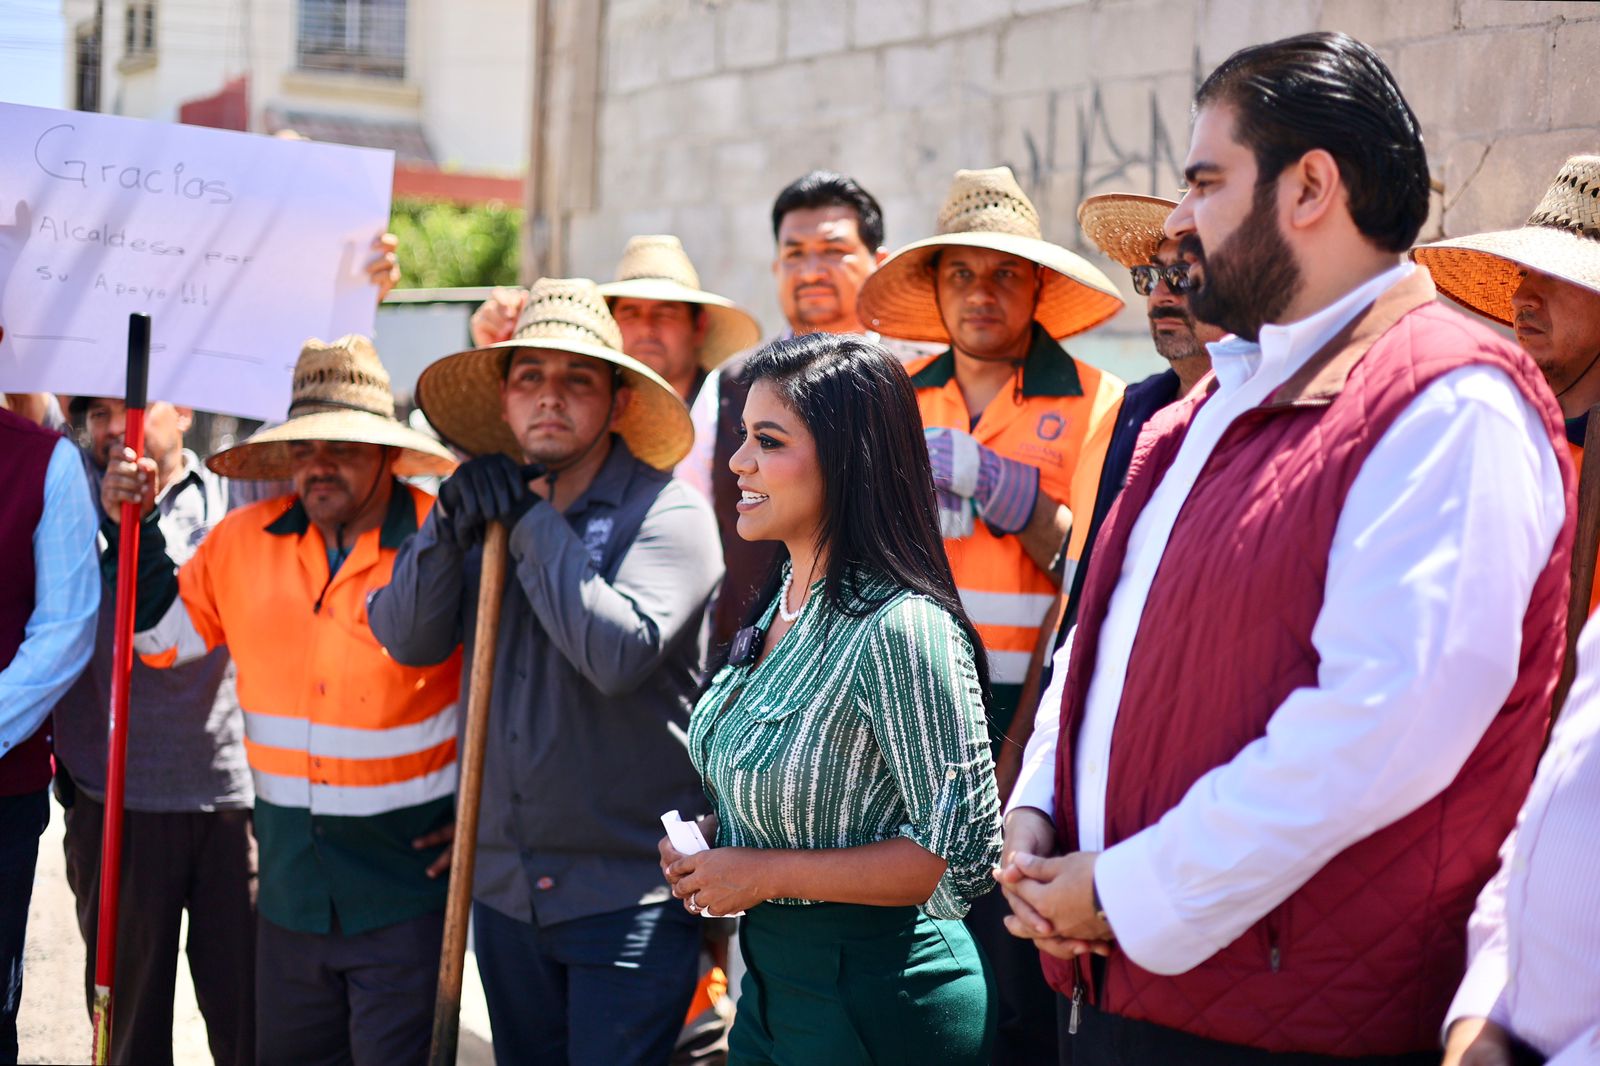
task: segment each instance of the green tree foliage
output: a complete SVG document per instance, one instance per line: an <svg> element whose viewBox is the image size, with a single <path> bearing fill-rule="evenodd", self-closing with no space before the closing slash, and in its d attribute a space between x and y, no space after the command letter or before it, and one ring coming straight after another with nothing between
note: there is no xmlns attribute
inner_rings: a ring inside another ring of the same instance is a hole
<svg viewBox="0 0 1600 1066"><path fill-rule="evenodd" d="M399 199L392 204L391 229L399 238L398 255L402 271L401 288L438 288L516 284L518 269L519 235L523 210L497 201L468 206L446 201L421 199Z"/></svg>

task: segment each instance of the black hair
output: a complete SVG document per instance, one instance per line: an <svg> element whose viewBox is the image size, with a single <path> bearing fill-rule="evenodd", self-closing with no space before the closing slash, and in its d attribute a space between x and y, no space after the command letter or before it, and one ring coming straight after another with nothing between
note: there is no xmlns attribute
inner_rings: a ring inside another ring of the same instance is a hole
<svg viewBox="0 0 1600 1066"><path fill-rule="evenodd" d="M1402 252L1412 246L1428 215L1430 179L1420 126L1386 65L1369 46L1343 33L1315 32L1238 50L1207 77L1195 96L1196 109L1213 104L1231 105L1236 111L1235 139L1254 151L1260 184L1275 181L1284 169L1314 149L1330 152L1348 191L1348 210L1361 233L1385 251Z"/></svg>
<svg viewBox="0 0 1600 1066"><path fill-rule="evenodd" d="M952 615L970 642L987 711L990 699L988 663L979 636L962 606L941 536L932 474L916 394L904 367L884 349L860 336L818 333L772 342L749 358L740 378L747 387L766 380L804 423L815 440L824 484L823 515L818 544L827 548L828 565L821 592L830 608L852 617L866 617L903 588L925 596ZM778 592L787 551L783 549L760 594L752 601L743 625L754 625ZM876 599L862 587L873 576L892 582L898 588Z"/></svg>
<svg viewBox="0 0 1600 1066"><path fill-rule="evenodd" d="M877 200L853 178L832 171L813 170L792 182L780 192L772 207L772 230L776 241L784 217L793 210L838 206L851 208L857 216L859 236L869 250L875 252L884 244L884 226L881 208Z"/></svg>

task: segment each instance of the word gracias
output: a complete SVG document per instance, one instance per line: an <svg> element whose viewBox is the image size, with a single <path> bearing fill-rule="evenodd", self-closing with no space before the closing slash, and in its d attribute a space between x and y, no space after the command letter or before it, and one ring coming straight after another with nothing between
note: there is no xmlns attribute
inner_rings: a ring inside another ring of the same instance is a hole
<svg viewBox="0 0 1600 1066"><path fill-rule="evenodd" d="M156 195L169 195L216 205L232 204L233 196L224 180L184 175L186 164L175 162L169 170L117 163L91 164L88 160L63 158L72 148L57 142L77 128L70 124L59 124L44 131L35 142L34 158L41 171L58 180L78 184L86 189L94 187L114 187Z"/></svg>

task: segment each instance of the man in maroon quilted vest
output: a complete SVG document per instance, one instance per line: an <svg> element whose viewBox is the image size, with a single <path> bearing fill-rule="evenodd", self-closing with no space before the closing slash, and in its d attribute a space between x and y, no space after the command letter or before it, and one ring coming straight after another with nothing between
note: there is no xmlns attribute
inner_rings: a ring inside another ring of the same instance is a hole
<svg viewBox="0 0 1600 1066"><path fill-rule="evenodd" d="M1441 1021L1465 966L1465 923L1530 781L1562 659L1573 475L1559 411L1534 364L1518 347L1438 302L1427 271L1403 259L1428 213L1428 170L1417 122L1386 67L1365 44L1323 32L1249 48L1233 55L1201 85L1186 170L1191 190L1166 225L1191 255L1191 310L1233 334L1211 347L1216 378L1151 419L1092 557L1059 716L1034 742L1045 769L1019 781L1008 817L1007 856L998 877L1013 905L1012 932L1038 940L1052 984L1065 998L1077 1064L1437 1063Z"/></svg>
<svg viewBox="0 0 1600 1066"><path fill-rule="evenodd" d="M51 779L50 711L87 664L93 647L99 595L95 515L85 474L75 446L68 439L0 408L0 603L0 1063L16 1063L19 1054L16 1020L21 997L24 938L40 835L49 819L48 787Z"/></svg>

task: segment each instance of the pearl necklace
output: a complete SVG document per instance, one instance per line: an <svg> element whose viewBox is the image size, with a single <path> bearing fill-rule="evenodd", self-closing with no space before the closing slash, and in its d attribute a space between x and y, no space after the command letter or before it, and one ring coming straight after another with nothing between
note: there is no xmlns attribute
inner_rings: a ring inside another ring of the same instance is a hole
<svg viewBox="0 0 1600 1066"><path fill-rule="evenodd" d="M780 593L780 598L778 606L778 614L785 623L793 623L799 618L805 607L805 603L791 613L787 608L793 573L792 566L785 574Z"/></svg>

